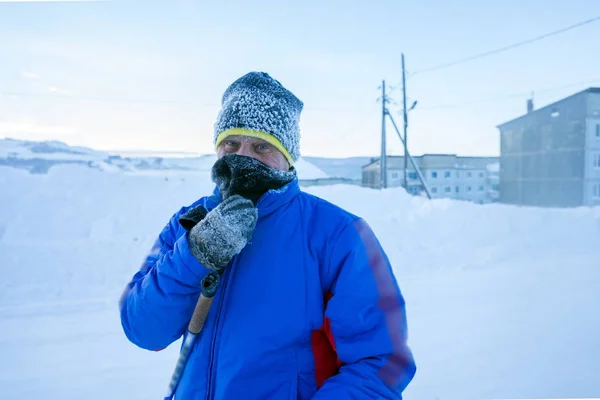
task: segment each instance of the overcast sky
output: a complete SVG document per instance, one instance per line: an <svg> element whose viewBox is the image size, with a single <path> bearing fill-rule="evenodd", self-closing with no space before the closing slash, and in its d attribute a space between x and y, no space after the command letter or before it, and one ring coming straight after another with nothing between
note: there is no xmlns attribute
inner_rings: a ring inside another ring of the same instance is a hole
<svg viewBox="0 0 600 400"><path fill-rule="evenodd" d="M105 150L134 149L212 153L212 130L222 93L233 80L253 69L269 72L306 103L301 122L303 154L336 157L379 154L381 119L378 87L383 79L394 88L390 95L398 104L389 106L401 128L401 52L405 53L409 78L407 84L409 101L418 100L418 105L409 115L409 147L412 153L456 153L460 155L496 155L500 151L497 125L524 113L528 94L535 90L535 106L541 106L591 86L600 86L600 21L508 51L449 67L420 73L416 71L519 42L599 16L600 4L597 0L575 0L551 3L541 0L476 1L472 0L383 1L300 0L288 1L162 1L52 2L0 2L0 137L40 140L54 139ZM402 145L389 124L389 152L398 155Z"/></svg>

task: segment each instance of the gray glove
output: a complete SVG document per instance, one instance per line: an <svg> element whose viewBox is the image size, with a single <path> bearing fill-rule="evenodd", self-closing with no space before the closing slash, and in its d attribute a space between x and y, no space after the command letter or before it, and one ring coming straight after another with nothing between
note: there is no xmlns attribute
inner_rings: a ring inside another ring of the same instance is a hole
<svg viewBox="0 0 600 400"><path fill-rule="evenodd" d="M221 203L192 228L188 236L188 242L192 253L202 265L211 270L219 270L225 267L235 255L239 254L251 237L257 222L258 214L253 202L238 195L233 195Z"/></svg>

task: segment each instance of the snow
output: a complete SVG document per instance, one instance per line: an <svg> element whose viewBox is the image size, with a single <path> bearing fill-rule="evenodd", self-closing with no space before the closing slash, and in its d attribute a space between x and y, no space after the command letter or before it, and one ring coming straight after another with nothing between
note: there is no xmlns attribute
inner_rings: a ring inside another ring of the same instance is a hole
<svg viewBox="0 0 600 400"><path fill-rule="evenodd" d="M147 152L116 152L106 153L87 148L70 146L60 141L48 141L42 142L7 139L0 139L0 166L5 165L24 169L38 173L45 173L57 165L72 164L86 165L90 168L111 172L123 171L149 175L169 176L185 174L203 174L210 171L217 158L216 154L210 154L192 157L179 153L159 153L152 155ZM325 179L329 177L326 173L309 162L301 158L296 161L295 166L300 180L308 180Z"/></svg>
<svg viewBox="0 0 600 400"><path fill-rule="evenodd" d="M410 344L418 365L417 375L405 393L405 400L447 400L521 398L600 397L600 289L600 208L540 209L491 204L479 205L445 199L433 200L408 196L401 188L382 191L339 185L306 189L364 217L377 233L391 260L407 302ZM158 399L165 392L175 364L179 342L160 352L143 351L128 342L121 330L117 308L119 295L172 213L212 190L208 171L165 175L100 171L83 165L57 165L44 174L32 174L20 169L0 167L0 344L0 391L2 399Z"/></svg>
<svg viewBox="0 0 600 400"><path fill-rule="evenodd" d="M338 178L356 180L362 180L362 168L373 160L371 157L361 157L339 158L327 158L306 156L304 159L322 170L331 178Z"/></svg>
<svg viewBox="0 0 600 400"><path fill-rule="evenodd" d="M294 165L297 171L299 179L303 180L307 180L326 179L330 177L323 171L309 162L303 159L304 158L299 158Z"/></svg>
<svg viewBox="0 0 600 400"><path fill-rule="evenodd" d="M47 141L43 142L27 141L11 139L0 139L0 157L6 158L13 157L24 159L69 160L95 160L107 157L106 153L93 150L88 148L69 146L62 142L56 141Z"/></svg>

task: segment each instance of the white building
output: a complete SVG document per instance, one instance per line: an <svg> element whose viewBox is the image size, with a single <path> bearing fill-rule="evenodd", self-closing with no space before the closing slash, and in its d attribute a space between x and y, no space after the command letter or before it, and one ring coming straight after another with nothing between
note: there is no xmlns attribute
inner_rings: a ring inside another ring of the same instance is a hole
<svg viewBox="0 0 600 400"><path fill-rule="evenodd" d="M461 157L450 154L427 154L419 157L413 157L433 198L449 198L474 202L482 204L498 201L498 157ZM397 187L404 186L404 158L400 156L387 156L387 187ZM363 167L363 187L380 188L380 159L373 159L370 163ZM424 195L424 188L416 171L409 160L407 172L407 192L416 195Z"/></svg>

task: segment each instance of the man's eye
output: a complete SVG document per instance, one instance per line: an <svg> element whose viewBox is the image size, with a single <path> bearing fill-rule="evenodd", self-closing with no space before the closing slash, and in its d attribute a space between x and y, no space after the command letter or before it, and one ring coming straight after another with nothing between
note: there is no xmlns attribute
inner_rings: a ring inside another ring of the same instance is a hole
<svg viewBox="0 0 600 400"><path fill-rule="evenodd" d="M260 144L257 146L258 150L263 150L261 151L269 150L270 146L267 144Z"/></svg>

